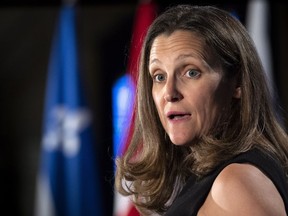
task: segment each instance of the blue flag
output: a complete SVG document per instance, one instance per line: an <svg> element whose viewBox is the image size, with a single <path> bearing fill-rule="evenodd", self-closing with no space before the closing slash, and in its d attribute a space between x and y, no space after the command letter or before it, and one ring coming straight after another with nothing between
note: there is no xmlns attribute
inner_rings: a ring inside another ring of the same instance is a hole
<svg viewBox="0 0 288 216"><path fill-rule="evenodd" d="M92 121L92 117L85 101L79 70L75 23L75 8L71 6L63 6L59 15L59 20L54 37L48 71L48 75L44 121L40 171L37 188L35 212L36 216L94 216L102 215L101 202L95 157L94 142L91 125Z"/></svg>

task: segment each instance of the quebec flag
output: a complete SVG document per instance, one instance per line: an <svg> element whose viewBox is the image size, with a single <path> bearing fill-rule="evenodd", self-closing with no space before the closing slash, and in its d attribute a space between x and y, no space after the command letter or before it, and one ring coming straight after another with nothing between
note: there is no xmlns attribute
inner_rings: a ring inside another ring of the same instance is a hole
<svg viewBox="0 0 288 216"><path fill-rule="evenodd" d="M60 11L59 20L54 37L48 71L48 76L44 119L40 169L37 184L36 201L35 212L36 216L100 216L102 213L100 198L99 181L97 174L95 155L94 142L91 125L92 121L91 114L85 103L83 91L81 84L78 64L76 35L75 24L75 8L71 6L63 6Z"/></svg>

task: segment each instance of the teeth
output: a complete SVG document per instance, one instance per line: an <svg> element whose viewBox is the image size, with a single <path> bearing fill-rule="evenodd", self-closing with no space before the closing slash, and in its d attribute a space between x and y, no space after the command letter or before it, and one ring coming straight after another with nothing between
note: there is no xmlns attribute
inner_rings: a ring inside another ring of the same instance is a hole
<svg viewBox="0 0 288 216"><path fill-rule="evenodd" d="M178 115L173 117L175 118L173 119L179 119L183 117L183 115Z"/></svg>
<svg viewBox="0 0 288 216"><path fill-rule="evenodd" d="M168 117L171 119L179 119L183 117L185 115L172 115Z"/></svg>

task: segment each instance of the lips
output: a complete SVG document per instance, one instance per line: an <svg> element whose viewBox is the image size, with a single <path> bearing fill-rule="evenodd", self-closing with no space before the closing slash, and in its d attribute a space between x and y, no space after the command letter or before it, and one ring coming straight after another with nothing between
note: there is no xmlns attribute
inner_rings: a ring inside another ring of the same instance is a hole
<svg viewBox="0 0 288 216"><path fill-rule="evenodd" d="M185 119L191 116L191 115L190 113L180 112L168 112L167 115L166 115L169 120L180 120Z"/></svg>

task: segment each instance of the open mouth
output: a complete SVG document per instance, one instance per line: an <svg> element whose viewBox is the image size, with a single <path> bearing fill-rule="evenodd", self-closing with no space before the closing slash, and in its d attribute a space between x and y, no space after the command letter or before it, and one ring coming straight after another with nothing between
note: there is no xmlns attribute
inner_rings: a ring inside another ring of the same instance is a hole
<svg viewBox="0 0 288 216"><path fill-rule="evenodd" d="M172 114L167 117L171 120L176 120L186 118L192 116L189 114Z"/></svg>

